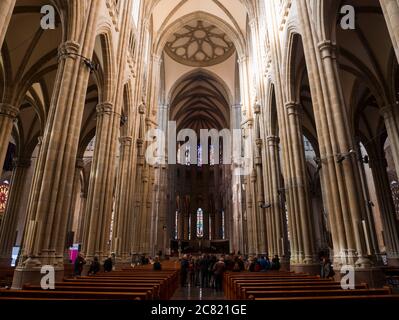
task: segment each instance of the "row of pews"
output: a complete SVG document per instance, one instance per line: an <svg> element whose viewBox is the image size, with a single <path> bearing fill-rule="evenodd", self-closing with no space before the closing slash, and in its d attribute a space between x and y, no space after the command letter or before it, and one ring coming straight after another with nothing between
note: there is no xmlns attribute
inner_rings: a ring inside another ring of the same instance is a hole
<svg viewBox="0 0 399 320"><path fill-rule="evenodd" d="M0 267L0 288L3 287L7 287L11 286L13 278L13 276L15 268L13 267Z"/></svg>
<svg viewBox="0 0 399 320"><path fill-rule="evenodd" d="M224 290L226 298L232 300L253 300L276 301L286 301L329 300L340 301L338 300L360 301L369 299L386 300L399 300L399 295L393 295L390 287L386 287L379 289L369 289L366 283L358 285L352 290L343 290L340 283L327 279L322 279L318 276L313 276L306 274L302 274L281 271L279 272L255 273L236 273L230 272L224 274Z"/></svg>
<svg viewBox="0 0 399 320"><path fill-rule="evenodd" d="M110 300L114 301L145 300L169 300L178 286L178 273L176 269L164 267L162 271L153 271L150 266L125 269L108 273L100 273L94 276L70 277L64 278L62 282L55 282L55 290L44 290L38 285L26 284L22 290L18 290L0 289L0 300L11 300L13 301L24 300Z"/></svg>

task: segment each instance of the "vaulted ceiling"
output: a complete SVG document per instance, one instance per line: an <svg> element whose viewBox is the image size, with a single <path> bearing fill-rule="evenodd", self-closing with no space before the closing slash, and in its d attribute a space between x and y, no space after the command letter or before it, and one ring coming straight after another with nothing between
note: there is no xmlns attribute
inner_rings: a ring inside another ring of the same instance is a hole
<svg viewBox="0 0 399 320"><path fill-rule="evenodd" d="M220 129L229 128L230 116L227 92L216 78L211 75L204 72L199 71L190 75L180 82L172 93L170 116L171 120L176 120L178 130L189 128L195 130L199 136L200 129Z"/></svg>

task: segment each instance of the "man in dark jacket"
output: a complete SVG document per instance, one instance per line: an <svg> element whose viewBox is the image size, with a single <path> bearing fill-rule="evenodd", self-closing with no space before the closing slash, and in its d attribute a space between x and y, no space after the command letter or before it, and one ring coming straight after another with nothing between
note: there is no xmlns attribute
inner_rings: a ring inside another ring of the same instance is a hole
<svg viewBox="0 0 399 320"><path fill-rule="evenodd" d="M181 287L185 287L186 286L187 278L188 269L189 267L189 263L186 255L184 255L182 260L181 263L180 277L181 283Z"/></svg>
<svg viewBox="0 0 399 320"><path fill-rule="evenodd" d="M113 268L112 259L112 257L108 257L104 262L103 268L104 266L104 272L111 272Z"/></svg>
<svg viewBox="0 0 399 320"><path fill-rule="evenodd" d="M79 254L75 261L74 266L74 272L75 276L81 276L83 269L83 267L86 263L86 261L81 253L79 253Z"/></svg>
<svg viewBox="0 0 399 320"><path fill-rule="evenodd" d="M203 256L199 263L200 263L201 282L201 287L204 288L208 287L209 285L209 269L208 271L209 265L209 260L207 256L205 255L203 255Z"/></svg>

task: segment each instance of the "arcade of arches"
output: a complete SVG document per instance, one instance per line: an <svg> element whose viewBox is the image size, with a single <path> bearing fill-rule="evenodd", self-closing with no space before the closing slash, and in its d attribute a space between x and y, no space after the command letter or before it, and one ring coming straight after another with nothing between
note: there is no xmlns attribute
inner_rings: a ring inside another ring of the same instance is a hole
<svg viewBox="0 0 399 320"><path fill-rule="evenodd" d="M1 0L0 5L0 162L3 166L0 178L0 266L16 264L13 287L18 288L28 281L36 281L41 265L53 265L58 275L62 275L73 248L79 248L89 261L97 255L101 260L114 251L118 265L128 264L136 253L176 257L185 252L235 253L280 255L285 266L297 271L318 272L320 252L329 254L335 266L350 265L366 278L385 265L399 267L399 0L93 0ZM157 129L170 133L172 125L191 134L173 142L168 134L167 152L154 163L147 161L148 148L158 137L148 134ZM203 129L239 131L241 151L229 164L224 162L229 151L224 136L205 144L199 138ZM355 30L341 28L341 7L347 4L354 5L356 16ZM55 8L55 29L42 29L40 8L50 3ZM176 150L177 162L171 161Z"/></svg>

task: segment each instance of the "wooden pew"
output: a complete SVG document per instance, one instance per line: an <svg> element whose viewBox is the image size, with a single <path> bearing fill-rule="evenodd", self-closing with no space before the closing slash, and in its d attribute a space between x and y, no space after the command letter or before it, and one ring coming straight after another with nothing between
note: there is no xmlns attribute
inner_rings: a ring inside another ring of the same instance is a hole
<svg viewBox="0 0 399 320"><path fill-rule="evenodd" d="M395 301L399 302L399 295L395 295L389 294L391 295L363 295L341 296L343 295L335 296L310 296L292 297L288 297L280 298L282 297L274 298L256 298L255 301L284 301L305 302L310 301L314 302L318 301L329 302L335 303L333 302L346 301L354 302L363 301Z"/></svg>
<svg viewBox="0 0 399 320"><path fill-rule="evenodd" d="M38 298L45 299L49 298L66 299L73 299L96 300L149 300L151 296L151 292L146 291L140 292L131 292L127 293L123 292L99 292L87 291L89 292L81 291L66 291L44 290L14 290L0 289L0 301L3 297L10 298Z"/></svg>
<svg viewBox="0 0 399 320"><path fill-rule="evenodd" d="M348 296L364 296L391 295L392 293L387 287L382 289L363 289L345 290L341 289L337 290L299 290L261 291L257 291L249 290L245 292L245 300L254 300L258 298L276 298L297 297L325 297Z"/></svg>
<svg viewBox="0 0 399 320"><path fill-rule="evenodd" d="M239 296L236 295L232 298L238 300L247 299L248 292L261 292L268 291L266 292L281 291L318 291L316 290L331 291L342 290L341 284L323 285L312 285L282 286L276 285L278 286L265 286L253 285L253 286L244 284L246 285L240 285L238 290ZM363 284L355 287L355 289L368 289L367 284Z"/></svg>

